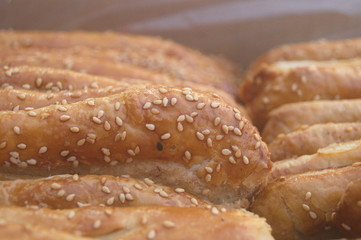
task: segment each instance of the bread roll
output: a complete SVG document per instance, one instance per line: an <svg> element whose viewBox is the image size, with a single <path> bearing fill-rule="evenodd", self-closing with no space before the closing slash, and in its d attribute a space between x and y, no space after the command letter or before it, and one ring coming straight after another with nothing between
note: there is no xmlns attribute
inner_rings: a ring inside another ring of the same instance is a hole
<svg viewBox="0 0 361 240"><path fill-rule="evenodd" d="M129 174L137 178L150 177L158 183L174 187L183 187L189 193L205 197L215 203L231 203L245 197L250 197L265 183L271 167L268 149L262 141L256 129L241 115L239 110L230 106L213 94L185 89L165 88L129 89L116 95L59 106L50 106L32 110L32 116L25 111L0 111L0 147L0 158L4 166L2 172L11 173L48 176L50 174L73 173L87 174L91 173L116 175Z"/></svg>
<svg viewBox="0 0 361 240"><path fill-rule="evenodd" d="M307 155L316 153L318 149L322 148L334 143L341 143L361 139L361 122L356 122L354 123L329 123L317 124L292 132L285 134L281 134L268 145L269 150L271 153L271 157L272 161L278 161L284 159L298 157L302 155Z"/></svg>
<svg viewBox="0 0 361 240"><path fill-rule="evenodd" d="M270 117L262 133L263 140L269 143L280 134L285 134L296 130L305 126L316 124L332 122L335 123L359 122L361 118L361 99L353 99L355 100L313 101L296 103L283 105L270 113Z"/></svg>
<svg viewBox="0 0 361 240"><path fill-rule="evenodd" d="M2 190L0 194L0 206L37 206L58 209L73 208L91 205L118 206L135 206L158 205L186 207L195 206L203 207L210 206L201 200L186 193L180 188L175 189L155 184L149 179L143 181L128 177L117 177L106 175L87 175L83 176L73 175L59 175L51 177L29 180L21 179L9 181L0 181L0 185Z"/></svg>
<svg viewBox="0 0 361 240"><path fill-rule="evenodd" d="M332 230L332 213L336 210L337 204L340 200L345 190L348 183L361 177L361 165L335 169L331 169L320 171L312 171L278 178L268 184L267 186L255 200L251 210L262 217L265 217L272 228L272 233L275 238L280 240L285 239L289 240L296 239L318 239L337 238L338 235Z"/></svg>
<svg viewBox="0 0 361 240"><path fill-rule="evenodd" d="M175 43L152 37L138 36L126 34L90 32L82 32L80 31L68 32L4 31L0 31L0 44L2 49L15 48L23 49L28 48L57 49L66 51L70 48L70 52L65 52L69 56L74 55L73 51L78 55L95 57L102 59L109 59L115 61L129 64L166 74L176 79L192 81L204 84L214 83L218 87L236 96L236 89L235 82L238 78L238 74L235 65L225 60L216 60L208 57L194 50L187 48Z"/></svg>
<svg viewBox="0 0 361 240"><path fill-rule="evenodd" d="M276 62L261 70L255 77L261 79L262 85L257 88L257 92L253 96L252 100L245 102L252 118L258 127L262 129L268 118L269 112L278 107L284 104L298 102L325 99L323 100L344 99L348 99L359 98L361 94L361 73L360 68L361 64L361 60L352 60L337 62L339 61L321 62L319 63L310 61L302 62Z"/></svg>
<svg viewBox="0 0 361 240"><path fill-rule="evenodd" d="M361 147L361 140L355 140L357 141L346 142L338 144L332 144L327 147L319 149L316 154L308 155L304 155L297 158L291 159L287 159L280 161L276 162L273 166L270 176L271 180L280 176L299 173L316 170L321 170L331 168L337 168L346 166L351 165L360 161Z"/></svg>
<svg viewBox="0 0 361 240"><path fill-rule="evenodd" d="M361 176L356 180L349 184L339 203L335 212L334 219L335 223L338 228L345 236L350 237L361 237Z"/></svg>
<svg viewBox="0 0 361 240"><path fill-rule="evenodd" d="M351 39L334 41L315 41L306 43L290 44L274 48L258 58L249 68L243 80L240 90L240 96L243 101L250 101L259 87L263 85L263 81L255 76L260 70L275 62L282 61L296 61L309 60L322 61L347 59L361 57L361 51L360 49L361 41L360 37L355 39Z"/></svg>
<svg viewBox="0 0 361 240"><path fill-rule="evenodd" d="M208 209L152 206L144 207L110 208L93 206L66 210L34 209L30 209L15 207L0 207L0 218L7 222L12 222L20 224L26 224L48 228L70 233L77 233L82 236L113 240L120 239L156 239L160 240L165 239L208 239L212 240L231 239L273 239L271 235L269 226L266 224L265 220L245 211L237 210L223 212L215 208Z"/></svg>

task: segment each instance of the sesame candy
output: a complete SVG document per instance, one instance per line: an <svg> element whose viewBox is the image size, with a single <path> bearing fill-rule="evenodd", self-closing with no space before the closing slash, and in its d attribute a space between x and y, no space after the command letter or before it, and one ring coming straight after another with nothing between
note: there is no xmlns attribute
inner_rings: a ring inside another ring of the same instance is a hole
<svg viewBox="0 0 361 240"><path fill-rule="evenodd" d="M46 146L41 146L43 147L40 147L38 152L39 154L43 154L44 153L48 151L46 150L48 150Z"/></svg>
<svg viewBox="0 0 361 240"><path fill-rule="evenodd" d="M155 129L155 125L153 124L147 124L145 125L148 130L154 131Z"/></svg>
<svg viewBox="0 0 361 240"><path fill-rule="evenodd" d="M171 136L171 134L170 133L166 133L160 136L162 137L159 137L163 140L166 140L170 138Z"/></svg>

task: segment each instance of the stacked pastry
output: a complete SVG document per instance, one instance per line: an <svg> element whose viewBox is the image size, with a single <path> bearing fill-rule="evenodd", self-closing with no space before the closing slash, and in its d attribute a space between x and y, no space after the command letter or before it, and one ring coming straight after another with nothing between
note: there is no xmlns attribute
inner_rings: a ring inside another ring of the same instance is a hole
<svg viewBox="0 0 361 240"><path fill-rule="evenodd" d="M234 65L223 59L206 56L196 51L162 39L110 33L60 32L22 32L2 31L0 35L0 163L1 188L0 195L0 239L238 239L273 239L265 219L238 208L247 205L266 184L272 165L267 147L241 107L234 99L235 81L237 77Z"/></svg>
<svg viewBox="0 0 361 240"><path fill-rule="evenodd" d="M283 46L272 50L261 57L251 66L241 85L240 97L246 103L248 112L258 128L261 130L263 139L268 143L272 161L274 161L273 169L269 177L270 182L262 193L258 195L251 209L261 216L266 217L276 239L318 239L335 238L340 236L361 237L360 191L361 167L361 125L360 121L361 113L360 107L361 99L361 39L352 39L341 41L323 41Z"/></svg>

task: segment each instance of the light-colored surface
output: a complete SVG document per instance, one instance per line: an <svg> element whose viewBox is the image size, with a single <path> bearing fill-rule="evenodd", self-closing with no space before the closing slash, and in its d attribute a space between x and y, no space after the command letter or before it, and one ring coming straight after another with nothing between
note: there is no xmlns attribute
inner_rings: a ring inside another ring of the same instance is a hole
<svg viewBox="0 0 361 240"><path fill-rule="evenodd" d="M256 57L270 48L281 44L313 40L324 38L336 39L360 36L361 32L359 25L361 18L361 2L357 0L321 0L317 1L277 0L268 1L258 0L158 0L106 0L102 1L90 0L64 0L60 1L38 0L31 1L25 0L0 0L0 28L52 30L71 30L75 29L96 30L112 30L157 35L172 39L192 47L211 53L222 54L238 62L244 66L252 61Z"/></svg>

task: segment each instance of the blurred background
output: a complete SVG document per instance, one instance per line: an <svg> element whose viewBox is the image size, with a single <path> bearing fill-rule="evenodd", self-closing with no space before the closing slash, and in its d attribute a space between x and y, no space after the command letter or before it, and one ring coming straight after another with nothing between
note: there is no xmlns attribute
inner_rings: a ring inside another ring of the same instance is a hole
<svg viewBox="0 0 361 240"><path fill-rule="evenodd" d="M281 44L288 43L321 39L337 39L361 36L361 0L355 0L213 0L60 0L0 0L0 29L30 30L108 30L161 36L201 50L208 53L223 55L235 61L244 67L257 56L270 48Z"/></svg>

